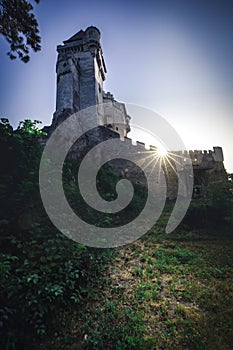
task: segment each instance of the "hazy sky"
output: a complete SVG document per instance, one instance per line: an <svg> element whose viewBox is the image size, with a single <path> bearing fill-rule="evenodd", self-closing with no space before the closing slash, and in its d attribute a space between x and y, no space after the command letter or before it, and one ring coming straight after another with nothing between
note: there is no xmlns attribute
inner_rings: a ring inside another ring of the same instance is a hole
<svg viewBox="0 0 233 350"><path fill-rule="evenodd" d="M173 125L182 138L188 149L210 149L214 146L223 146L226 170L233 172L233 2L229 0L209 1L150 0L139 1L119 0L115 2L102 0L68 0L64 1L42 0L40 4L35 6L37 18L39 22L42 39L42 52L31 55L31 61L27 64L16 61L10 61L6 55L8 48L4 40L0 38L0 116L9 118L15 127L19 121L27 118L42 120L45 125L50 124L55 107L56 79L55 69L57 53L56 46L80 30L92 25L98 26L102 34L101 42L108 72L104 90L112 92L119 101L137 104L150 108L157 112Z"/></svg>

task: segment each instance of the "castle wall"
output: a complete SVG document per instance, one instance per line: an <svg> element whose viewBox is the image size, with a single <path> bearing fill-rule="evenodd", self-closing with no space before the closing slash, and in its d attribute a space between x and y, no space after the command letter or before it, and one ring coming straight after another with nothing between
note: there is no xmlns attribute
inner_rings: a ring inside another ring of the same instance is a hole
<svg viewBox="0 0 233 350"><path fill-rule="evenodd" d="M58 57L56 69L57 77L57 87L56 110L54 114L52 124L49 130L50 134L62 122L74 113L91 106L96 106L96 115L98 127L82 136L80 140L75 143L69 153L69 157L75 159L81 158L90 149L101 141L107 140L110 138L120 138L128 147L132 147L131 140L126 137L130 129L130 118L128 115L124 104L115 100L112 94L103 90L103 83L105 79L106 69L100 43L100 33L98 29L94 27L89 27L85 31L81 30L72 37L57 47ZM189 164L191 157L194 175L194 184L200 184L206 186L210 181L222 180L226 180L226 173L223 162L223 153L221 147L214 147L214 149L209 151L203 150L168 152L169 163L166 163L165 158L161 160L162 170L166 179L167 195L168 199L176 199L179 181L189 181L185 177L185 170ZM122 160L118 159L110 162L110 166L124 177L128 178L135 182L145 185L145 178L142 172L130 162L124 162L124 167L122 167ZM143 143L138 142L134 148L135 152L141 152L146 156L153 157L157 147L152 147L147 151ZM176 171L176 163L179 162L179 172ZM189 195L184 191L183 196Z"/></svg>
<svg viewBox="0 0 233 350"><path fill-rule="evenodd" d="M105 93L104 91L103 95L104 109L104 115L103 122L100 124L105 126L118 133L119 133L121 139L128 136L127 135L127 134L130 130L130 116L128 115L124 104L117 101L116 101L111 93Z"/></svg>

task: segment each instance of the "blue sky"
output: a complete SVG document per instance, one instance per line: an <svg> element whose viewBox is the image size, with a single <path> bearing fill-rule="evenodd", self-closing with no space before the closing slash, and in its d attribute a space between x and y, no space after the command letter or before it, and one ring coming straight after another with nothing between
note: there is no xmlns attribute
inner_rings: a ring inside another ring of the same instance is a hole
<svg viewBox="0 0 233 350"><path fill-rule="evenodd" d="M101 42L108 72L104 90L113 92L117 99L124 102L138 104L154 110L166 119L179 133L188 149L210 149L214 146L222 146L225 157L225 166L229 172L233 172L233 23L232 17L233 9L232 1L183 1L179 0L139 1L120 0L116 2L103 0L93 1L68 0L61 2L50 0L41 0L41 4L35 6L36 15L39 22L42 39L42 52L32 55L28 65L17 61L10 61L6 55L8 47L4 40L0 38L0 116L8 117L15 127L20 120L27 118L42 120L45 125L50 124L55 107L56 81L55 67L56 63L56 46L81 29L94 25L100 29L102 34Z"/></svg>

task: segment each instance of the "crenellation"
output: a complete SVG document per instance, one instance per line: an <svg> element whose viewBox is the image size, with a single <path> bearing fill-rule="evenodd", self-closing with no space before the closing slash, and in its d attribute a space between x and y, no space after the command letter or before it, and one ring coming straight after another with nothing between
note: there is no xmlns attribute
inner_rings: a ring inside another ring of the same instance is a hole
<svg viewBox="0 0 233 350"><path fill-rule="evenodd" d="M122 140L122 141L131 145L133 145L133 141L132 143L133 140L132 139L128 137L124 137Z"/></svg>
<svg viewBox="0 0 233 350"><path fill-rule="evenodd" d="M130 121L131 117L127 114L125 104L121 103L116 100L111 92L104 92L103 85L106 78L107 71L100 42L101 34L97 27L91 26L85 30L81 30L70 38L57 47L58 57L56 66L57 82L56 110L53 117L52 125L48 129L50 133L62 122L74 113L91 106L96 106L97 127L86 135L82 135L81 140L76 143L70 152L70 157L75 159L81 156L83 152L98 144L100 140L114 139L117 138L123 142L130 148L133 146L138 153L146 159L147 155L156 157L161 157L159 162L163 169L166 178L167 186L167 197L170 199L175 199L177 194L179 175L183 173L192 165L194 176L194 184L200 186L205 186L211 181L225 179L226 173L223 162L223 152L221 147L214 147L213 150L188 150L168 151L166 155L160 156L157 151L159 148L151 144L147 150L145 143L128 138L127 135L130 130ZM111 166L117 171L124 175L128 178L131 174L134 181L144 185L145 181L138 172L137 168L128 162L125 171L122 171L122 163L120 158L117 162L111 161Z"/></svg>
<svg viewBox="0 0 233 350"><path fill-rule="evenodd" d="M205 170L214 169L217 161L215 156L214 158L215 151L212 150L209 151L205 150L181 150L177 151L168 151L168 155L169 159L174 158L177 164L184 165L190 159L194 167L199 167L199 169ZM134 145L132 139L128 138L129 137L125 137L120 141L125 141L129 143L138 148L140 148L149 153L150 152L155 152L158 150L158 146L150 145L148 150L146 147L145 143L138 141L137 140L135 144ZM214 150L217 148L219 153L219 157L222 152L222 151L221 147L215 147L214 146Z"/></svg>
<svg viewBox="0 0 233 350"><path fill-rule="evenodd" d="M136 141L136 146L143 149L144 151L145 149L145 143L138 141Z"/></svg>
<svg viewBox="0 0 233 350"><path fill-rule="evenodd" d="M152 145L149 146L149 151L153 151L153 152L157 151L157 147L156 147Z"/></svg>

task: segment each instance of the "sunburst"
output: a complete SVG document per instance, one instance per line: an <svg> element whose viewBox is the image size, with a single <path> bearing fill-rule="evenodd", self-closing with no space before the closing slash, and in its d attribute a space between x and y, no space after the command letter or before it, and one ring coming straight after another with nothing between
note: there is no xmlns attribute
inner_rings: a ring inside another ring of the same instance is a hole
<svg viewBox="0 0 233 350"><path fill-rule="evenodd" d="M162 167L165 172L168 172L168 168L171 168L177 175L177 170L175 164L177 163L178 165L179 161L178 157L182 158L182 156L180 156L177 154L170 152L163 146L159 146L153 153L156 160L156 163L159 162L161 168Z"/></svg>

